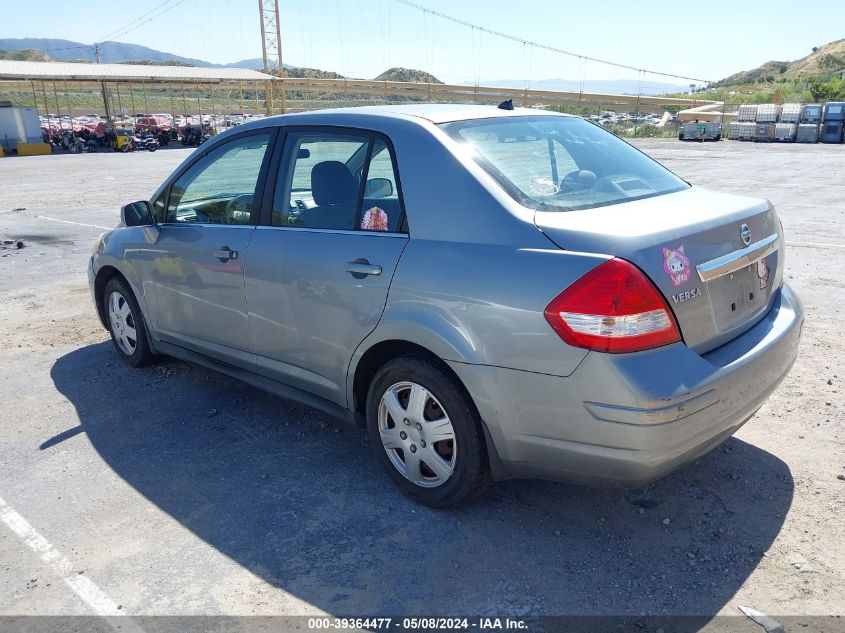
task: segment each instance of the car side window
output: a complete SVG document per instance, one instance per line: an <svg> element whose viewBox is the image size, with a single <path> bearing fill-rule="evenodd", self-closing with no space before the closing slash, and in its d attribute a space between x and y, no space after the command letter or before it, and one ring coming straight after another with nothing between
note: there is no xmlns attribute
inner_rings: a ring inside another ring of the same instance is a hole
<svg viewBox="0 0 845 633"><path fill-rule="evenodd" d="M366 173L366 181L363 199L361 218L358 229L369 231L407 231L402 222L403 208L400 198L395 163L389 147L382 139L378 138L373 141L372 155Z"/></svg>
<svg viewBox="0 0 845 633"><path fill-rule="evenodd" d="M167 208L166 223L190 223L244 225L250 224L256 186L271 137L270 132L242 137L226 143L214 149L191 166L172 186Z"/></svg>
<svg viewBox="0 0 845 633"><path fill-rule="evenodd" d="M328 132L295 132L288 135L284 152L284 159L278 177L271 219L271 226L291 226L328 229L353 230L359 209L361 175L369 147L370 137Z"/></svg>
<svg viewBox="0 0 845 633"><path fill-rule="evenodd" d="M160 196L151 203L154 220L155 219L156 223L162 223L166 221L166 206L168 193L169 189L165 189Z"/></svg>

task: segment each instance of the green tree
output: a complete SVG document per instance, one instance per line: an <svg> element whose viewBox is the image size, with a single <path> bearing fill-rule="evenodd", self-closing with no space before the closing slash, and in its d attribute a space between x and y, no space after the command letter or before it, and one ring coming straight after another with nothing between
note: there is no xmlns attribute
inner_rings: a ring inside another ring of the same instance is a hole
<svg viewBox="0 0 845 633"><path fill-rule="evenodd" d="M831 93L831 87L826 83L813 80L810 84L809 89L810 94L816 103L829 100L835 98Z"/></svg>

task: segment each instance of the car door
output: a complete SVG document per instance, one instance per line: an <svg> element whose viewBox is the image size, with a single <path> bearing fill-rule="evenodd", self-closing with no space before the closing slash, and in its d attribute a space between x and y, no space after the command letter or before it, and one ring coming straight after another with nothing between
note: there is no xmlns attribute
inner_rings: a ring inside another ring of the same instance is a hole
<svg viewBox="0 0 845 633"><path fill-rule="evenodd" d="M362 340L374 329L383 311L393 273L408 239L394 152L387 138L365 132L297 128L288 131L262 221L254 236L246 264L245 276L249 318L255 344L258 372L345 406L346 402L346 374L351 355Z"/></svg>
<svg viewBox="0 0 845 633"><path fill-rule="evenodd" d="M154 202L160 234L156 243L145 249L147 255L141 258L143 290L153 328L163 340L242 366L253 367L254 355L246 308L244 289L243 264L258 217L256 191L263 191L263 180L275 131L265 129L236 136L222 144L216 144L180 172L160 200Z"/></svg>

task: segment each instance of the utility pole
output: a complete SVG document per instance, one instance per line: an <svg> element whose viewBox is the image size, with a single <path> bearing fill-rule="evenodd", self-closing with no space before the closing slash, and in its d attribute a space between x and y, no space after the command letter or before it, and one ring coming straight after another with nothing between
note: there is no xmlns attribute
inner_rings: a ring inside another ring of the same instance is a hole
<svg viewBox="0 0 845 633"><path fill-rule="evenodd" d="M270 75L284 77L284 67L282 61L282 51L279 4L278 0L258 0L262 41L263 72ZM273 96L275 89L271 80L266 80L265 85L265 113L271 116L274 112ZM281 96L282 100L281 111L285 112L285 94L284 85L282 85Z"/></svg>
<svg viewBox="0 0 845 633"><path fill-rule="evenodd" d="M105 81L101 81L101 91L105 110L105 114L107 122L107 128L111 123L111 111L107 86ZM95 43L94 46L96 63L101 64L100 53L100 47L99 43Z"/></svg>

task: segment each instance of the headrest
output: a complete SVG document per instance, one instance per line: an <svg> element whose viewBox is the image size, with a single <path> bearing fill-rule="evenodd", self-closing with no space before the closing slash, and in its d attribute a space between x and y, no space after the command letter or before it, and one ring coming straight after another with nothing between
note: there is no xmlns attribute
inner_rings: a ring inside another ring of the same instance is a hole
<svg viewBox="0 0 845 633"><path fill-rule="evenodd" d="M354 204L357 193L357 186L354 177L344 163L337 161L325 161L315 165L312 169L311 178L312 195L315 202L318 206L337 204Z"/></svg>

